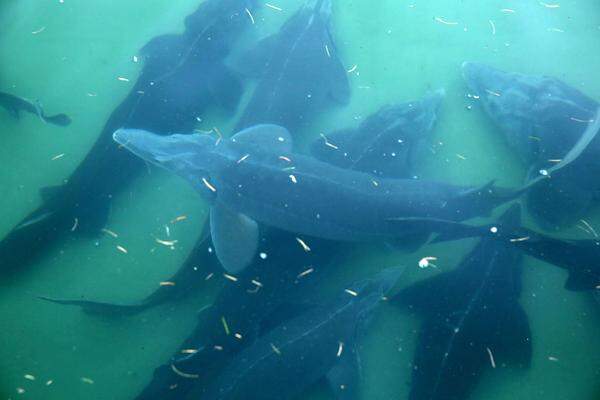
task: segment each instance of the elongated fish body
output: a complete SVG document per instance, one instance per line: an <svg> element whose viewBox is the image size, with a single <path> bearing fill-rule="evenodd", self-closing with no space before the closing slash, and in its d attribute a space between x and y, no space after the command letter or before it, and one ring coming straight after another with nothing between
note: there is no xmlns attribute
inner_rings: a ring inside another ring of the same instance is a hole
<svg viewBox="0 0 600 400"><path fill-rule="evenodd" d="M77 220L75 235L85 234L95 236L106 224L110 210L111 199L121 191L144 170L144 163L121 149L112 141L112 133L121 127L152 129L162 135L180 131L190 132L206 108L213 105L219 105L231 111L236 107L242 91L240 81L224 66L224 59L244 28L251 25L245 10L253 11L255 2L251 0L207 0L186 21L186 32L176 35L165 35L154 38L141 50L140 57L144 63L140 76L128 96L111 114L97 140L84 159L63 185L40 189L44 203L16 226L23 228L11 231L0 243L0 261L3 270L14 270L32 261L56 244L57 240L69 234Z"/></svg>
<svg viewBox="0 0 600 400"><path fill-rule="evenodd" d="M71 123L71 119L65 114L58 114L49 116L45 114L40 104L31 101L24 98L0 91L0 106L4 107L10 114L16 118L18 118L21 111L24 111L36 115L45 123L50 123L61 126L66 126Z"/></svg>
<svg viewBox="0 0 600 400"><path fill-rule="evenodd" d="M330 269L333 256L345 253L339 242L326 241L311 237L303 237L310 246L310 251L305 251L297 242L295 234L273 229L262 229L260 241L260 252L265 258L257 254L246 270L236 276L236 283L222 278L225 284L209 308L202 312L196 327L179 347L170 360L156 368L151 381L135 399L139 400L164 399L180 400L192 387L203 388L211 384L215 377L232 357L255 340L257 336L287 319L295 317L302 308L302 302L310 302L316 285L323 277L324 268ZM440 106L442 90L419 101L387 106L367 118L359 128L343 130L326 136L339 146L339 150L351 154L351 160L345 160L319 137L311 148L313 154L320 160L351 169L374 173L379 177L407 177L413 175L412 156L417 148L428 138ZM203 286L205 281L197 277L213 272L219 276L222 268L214 252L214 246L209 237L201 238L177 274L166 280L176 282L176 286L162 286L141 302L127 305L82 300L56 299L44 298L62 304L79 306L86 312L114 316L136 313L166 301L180 298ZM224 331L223 316L231 331L244 333L242 340ZM172 366L186 373L198 375L198 379L185 378L175 372ZM381 157L390 148L389 143L397 154L393 157ZM187 349L199 349L195 354L181 353ZM196 266L203 266L201 272Z"/></svg>
<svg viewBox="0 0 600 400"><path fill-rule="evenodd" d="M230 141L216 140L206 135L176 135L162 137L146 131L121 129L114 133L114 139L139 157L168 169L187 179L211 204L211 234L218 257L227 270L234 272L241 270L251 261L257 249L258 228L256 222L284 230L331 240L348 241L363 241L376 239L397 238L413 233L429 234L448 227L448 222L457 221L488 213L497 205L514 198L514 194L499 195L491 184L478 188L468 188L426 181L405 179L375 179L369 174L333 166L310 157L292 153L290 135L284 128L274 125L258 125L235 134Z"/></svg>
<svg viewBox="0 0 600 400"><path fill-rule="evenodd" d="M264 39L240 61L239 70L246 75L261 78L242 116L236 126L236 131L261 123L272 123L284 126L290 131L294 131L310 121L314 113L323 111L326 106L334 102L345 104L349 101L350 91L347 74L337 55L337 50L330 32L331 8L331 0L309 1L287 20L278 33Z"/></svg>
<svg viewBox="0 0 600 400"><path fill-rule="evenodd" d="M413 178L417 172L416 168L423 156L430 152L428 145L435 125L439 117L439 112L445 92L442 88L418 100L391 104L384 106L374 113L368 116L356 128L347 128L323 135L313 142L310 147L311 155L318 159L340 167L366 172L378 177Z"/></svg>
<svg viewBox="0 0 600 400"><path fill-rule="evenodd" d="M530 365L532 353L532 340L527 316L519 303L521 291L521 264L522 256L519 250L510 243L490 237L484 239L452 270L418 282L400 292L391 302L398 301L423 316L424 320L419 330L417 345L414 356L410 400L466 400L487 370L492 370L497 365L511 364L515 366L526 367ZM518 206L513 206L499 219L503 226L517 226L520 222L520 212Z"/></svg>
<svg viewBox="0 0 600 400"><path fill-rule="evenodd" d="M340 344L353 339L350 335L356 318L357 308L350 298L349 294L345 302L330 308L321 308L286 323L263 337L251 347L243 351L231 361L230 367L225 369L217 383L218 389L214 396L209 390L206 399L238 399L244 396L255 399L289 399L302 392L302 390L318 381L336 361L336 353Z"/></svg>
<svg viewBox="0 0 600 400"><path fill-rule="evenodd" d="M247 152L247 147L235 149L229 154L221 156L227 166L209 176L217 191L217 202L268 225L286 230L333 240L352 241L372 240L382 236L395 237L399 235L398 224L393 218L414 216L458 220L467 219L469 210L452 209L446 206L451 199L459 195L467 189L446 184L408 179L377 179L368 174L336 167L309 157L296 154L276 154L264 152ZM245 154L251 154L242 163L236 163ZM290 159L291 163L279 157Z"/></svg>
<svg viewBox="0 0 600 400"><path fill-rule="evenodd" d="M503 71L481 63L463 63L463 75L470 89L489 117L500 129L508 143L527 165L530 180L543 173L551 177L528 192L526 198L529 211L543 228L554 230L573 224L584 215L597 200L600 186L596 177L600 169L600 136L595 135L578 154L576 158L554 175L548 171L576 147L594 124L600 104L574 88L555 78L543 76L535 76Z"/></svg>
<svg viewBox="0 0 600 400"><path fill-rule="evenodd" d="M328 304L320 305L309 309L297 317L282 323L258 339L234 358L215 381L202 398L223 400L244 398L259 399L289 399L293 398L325 376L336 393L346 390L348 396L356 394L359 367L355 347L360 331L368 321L370 315L381 302L384 295L393 287L402 270L398 268L391 268L383 271L371 280L359 282L351 285L354 295L344 292Z"/></svg>

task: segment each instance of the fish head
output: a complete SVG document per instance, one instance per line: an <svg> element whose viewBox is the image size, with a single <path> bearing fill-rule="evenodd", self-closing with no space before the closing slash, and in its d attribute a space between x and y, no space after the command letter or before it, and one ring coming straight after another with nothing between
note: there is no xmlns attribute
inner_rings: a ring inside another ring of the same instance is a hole
<svg viewBox="0 0 600 400"><path fill-rule="evenodd" d="M186 179L203 195L207 195L209 200L214 197L214 190L206 190L211 188L206 183L218 162L218 158L215 153L219 141L207 134L176 134L168 136L164 136L140 129L122 129L113 132L113 139L123 147L144 160L168 170Z"/></svg>
<svg viewBox="0 0 600 400"><path fill-rule="evenodd" d="M540 101L544 92L544 78L505 72L481 63L465 62L462 66L462 73L474 99L482 105L486 113L501 130L511 148L517 152L523 161L530 164L536 161L539 151L540 141L543 139L538 136L543 134L543 130L539 129Z"/></svg>

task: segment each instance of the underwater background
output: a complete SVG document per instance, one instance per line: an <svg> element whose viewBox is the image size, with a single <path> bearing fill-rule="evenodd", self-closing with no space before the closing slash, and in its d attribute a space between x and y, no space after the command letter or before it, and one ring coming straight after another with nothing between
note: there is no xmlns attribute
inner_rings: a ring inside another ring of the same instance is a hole
<svg viewBox="0 0 600 400"><path fill-rule="evenodd" d="M132 399L150 379L154 368L168 359L196 324L198 311L212 300L219 285L207 280L201 290L182 301L163 305L134 316L115 319L90 316L75 307L63 307L36 299L38 295L132 303L152 292L178 269L200 234L208 209L186 182L152 166L126 190L113 200L108 229L119 234L64 241L43 259L9 281L0 280L0 399ZM310 131L300 133L307 143L321 133L356 124L385 104L418 99L428 92L444 87L446 95L433 138L436 151L420 161L418 176L460 184L482 184L494 178L503 186L516 186L524 180L525 167L484 114L467 108L467 89L459 70L463 61L482 61L508 71L557 77L595 99L600 99L600 3L594 0L560 0L555 8L536 0L412 0L334 0L333 32L340 56L348 70L352 89L351 103L317 115ZM0 237L4 235L41 202L38 191L41 187L61 184L83 159L113 109L129 91L142 66L132 59L152 36L183 31L183 19L197 8L199 0L129 0L121 2L98 0L3 0L0 4L0 89L42 101L48 111L66 112L74 121L68 128L59 128L27 115L17 122L0 109ZM499 368L486 372L472 399L600 400L600 310L589 294L563 290L566 272L528 257L524 260L522 304L532 325L533 361L530 369ZM378 311L361 347L362 372L361 399L407 399L419 319L406 310L386 304ZM457 243L426 246L411 254L381 250L381 246L356 245L350 254L342 254L327 272L323 292L332 292L349 282L389 266L406 265L402 287L440 271L418 268L420 258L435 255L439 270L450 270L475 243L472 239ZM275 31L304 2L279 0L270 2L283 10L263 7L254 16L256 22L236 47L242 48ZM215 111L204 117L199 129L217 128L228 135L236 118ZM178 241L174 249L158 245L154 238L164 236L164 226L181 214L188 218L170 226L172 238ZM309 390L304 399L333 398L324 384ZM600 211L596 210L585 218L593 226L600 225ZM585 233L573 227L559 234L571 237L585 237ZM197 279L205 280L200 265ZM126 254L117 250L116 245L128 249Z"/></svg>

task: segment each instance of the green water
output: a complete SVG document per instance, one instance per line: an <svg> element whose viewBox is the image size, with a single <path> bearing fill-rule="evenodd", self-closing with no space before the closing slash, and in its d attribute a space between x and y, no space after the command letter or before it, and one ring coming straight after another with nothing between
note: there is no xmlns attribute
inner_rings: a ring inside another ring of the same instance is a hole
<svg viewBox="0 0 600 400"><path fill-rule="evenodd" d="M117 302L135 301L150 293L175 272L197 238L207 210L185 182L153 168L114 201L108 228L120 235L117 239L110 236L62 242L43 260L0 288L0 399L132 399L149 380L154 367L166 361L196 324L196 311L210 302L216 287L211 282L186 301L164 305L135 316L115 320L89 317L77 309L37 301L36 295L110 300ZM423 160L421 176L477 185L495 177L503 185L517 185L526 171L480 110L467 110L460 65L465 60L482 61L503 69L556 76L598 100L600 96L600 45L600 3L595 0L559 0L559 8L548 8L536 0L413 0L343 1L334 1L334 32L341 56L347 68L358 67L350 74L353 94L350 106L319 115L306 138L353 124L386 103L420 98L427 90L445 87L447 94L435 133L436 153ZM66 112L74 121L67 129L46 125L29 115L16 122L0 109L0 191L0 232L2 236L40 203L38 188L61 183L85 156L111 111L127 95L141 67L131 59L151 37L183 30L183 18L197 8L198 0L129 0L121 2L101 0L1 0L0 11L0 89L42 101L48 113ZM541 262L525 259L522 303L530 319L533 339L533 361L530 370L499 368L487 372L472 399L597 400L600 396L600 311L588 296L563 290L565 272ZM406 399L418 320L401 309L385 305L376 317L360 352L363 362L362 399ZM423 256L436 256L441 270L451 269L474 242L466 241L460 245L427 246L408 256L372 246L359 247L333 266L328 283L333 287L389 265L403 264L408 267L403 285L437 272L417 268L417 261ZM281 12L266 7L255 15L256 22L241 47L275 30L302 2L275 0ZM179 241L174 251L156 244L153 236L164 237L164 225L180 214L189 218L171 228L171 237ZM232 123L215 114L204 119L226 133ZM330 399L328 390L318 385L305 396L311 399ZM591 226L600 224L599 211L586 217ZM129 250L126 255L117 250L117 244ZM130 83L117 80L118 76L130 78ZM575 228L564 234L581 235ZM453 24L439 23L435 16Z"/></svg>

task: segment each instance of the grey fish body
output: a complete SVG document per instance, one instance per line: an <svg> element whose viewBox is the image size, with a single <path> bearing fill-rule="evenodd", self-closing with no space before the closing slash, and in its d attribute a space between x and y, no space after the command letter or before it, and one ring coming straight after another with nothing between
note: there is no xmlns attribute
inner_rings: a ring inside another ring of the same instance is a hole
<svg viewBox="0 0 600 400"><path fill-rule="evenodd" d="M416 232L426 235L448 227L448 222L459 221L488 213L496 206L515 197L515 192L500 195L491 183L478 188L456 186L428 181L405 179L376 179L369 174L333 166L310 157L292 153L289 133L284 128L274 125L258 125L235 134L230 141L217 141L206 135L176 135L162 137L146 131L121 129L114 133L114 139L138 156L172 171L186 179L211 202L211 234L220 260L228 271L235 272L244 268L251 260L257 248L258 229L256 222L284 230L326 239L345 241L364 241L376 239L397 238Z"/></svg>
<svg viewBox="0 0 600 400"><path fill-rule="evenodd" d="M371 279L350 285L355 295L344 292L332 301L309 309L297 317L281 323L237 355L208 390L203 398L220 400L245 398L260 399L291 399L326 375L335 392L344 392L344 398L353 398L359 378L359 367L355 349L356 342L374 310L381 302L382 298L395 284L401 273L402 268L388 268Z"/></svg>
<svg viewBox="0 0 600 400"><path fill-rule="evenodd" d="M433 217L441 219L456 219L456 211L444 207L452 197L459 196L464 189L446 184L407 179L379 179L368 174L341 168L299 154L245 153L245 149L239 149L232 157L228 156L229 166L211 175L211 181L217 189L217 202L268 225L286 230L333 240L350 241L362 241L385 237L395 237L399 235L398 224L391 219L413 216L418 217ZM236 163L245 154L251 154L242 163ZM281 159L282 156L291 160L291 163Z"/></svg>
<svg viewBox="0 0 600 400"><path fill-rule="evenodd" d="M488 237L481 240L456 268L421 281L401 291L393 300L408 306L425 317L419 332L413 363L410 400L459 400L468 398L487 368L508 364L523 367L529 367L532 356L531 332L527 316L519 303L521 291L521 265L522 253L508 241L500 241L493 237ZM520 209L515 205L500 217L500 224L506 228L520 226Z"/></svg>
<svg viewBox="0 0 600 400"><path fill-rule="evenodd" d="M379 177L412 178L416 172L415 166L429 150L427 145L438 117L440 106L446 91L440 89L419 100L392 104L384 106L373 114L366 117L358 127L339 130L323 136L312 143L310 149L313 156L318 159L340 167L364 171Z"/></svg>
<svg viewBox="0 0 600 400"><path fill-rule="evenodd" d="M311 113L322 111L324 106L335 101L344 104L349 101L350 90L346 71L337 56L337 51L330 32L331 6L330 0L315 2L310 2L305 5L283 25L279 32L262 40L240 63L240 68L245 75L260 77L260 80L242 116L236 126L236 131L260 123L271 123L281 125L293 131L307 123Z"/></svg>
<svg viewBox="0 0 600 400"><path fill-rule="evenodd" d="M594 125L600 104L556 78L530 75L502 71L481 63L464 63L463 74L469 87L487 114L501 130L508 143L519 155L529 169L529 180L532 181L547 173L551 178L529 191L526 197L528 209L540 225L548 229L557 229L574 223L583 216L593 203L597 201L600 185L595 177L600 171L600 138ZM550 170L570 156L577 147L582 145L582 139L585 144L559 173L549 174ZM585 140L586 135L592 139Z"/></svg>
<svg viewBox="0 0 600 400"><path fill-rule="evenodd" d="M20 112L23 111L36 115L45 123L50 123L61 126L65 126L71 124L71 119L65 114L61 114L46 116L39 102L33 102L24 98L0 91L0 106L4 107L10 114L16 118L19 118Z"/></svg>

